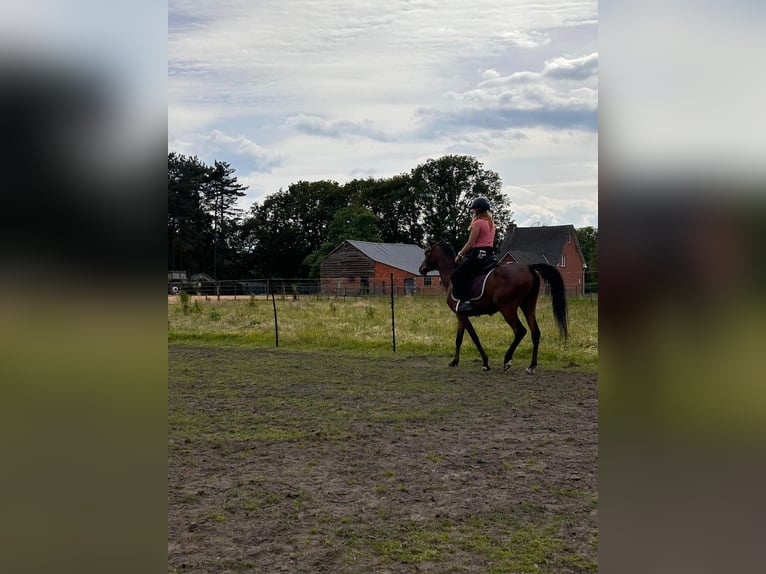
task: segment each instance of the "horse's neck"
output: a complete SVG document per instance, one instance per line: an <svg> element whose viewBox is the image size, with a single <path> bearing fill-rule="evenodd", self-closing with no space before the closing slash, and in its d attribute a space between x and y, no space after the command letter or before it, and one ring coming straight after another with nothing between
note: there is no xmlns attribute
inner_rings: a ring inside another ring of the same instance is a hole
<svg viewBox="0 0 766 574"><path fill-rule="evenodd" d="M441 281L445 289L449 290L451 283L451 276L455 268L454 262L450 261L446 258L439 262L438 269L440 276Z"/></svg>

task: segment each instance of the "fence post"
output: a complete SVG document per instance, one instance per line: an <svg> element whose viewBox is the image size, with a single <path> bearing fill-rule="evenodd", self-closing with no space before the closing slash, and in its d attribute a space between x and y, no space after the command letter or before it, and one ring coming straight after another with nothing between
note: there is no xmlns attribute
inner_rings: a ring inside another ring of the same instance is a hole
<svg viewBox="0 0 766 574"><path fill-rule="evenodd" d="M390 273L391 291L391 308L392 330L393 352L396 352L396 342L395 323L394 300L393 277L393 273Z"/></svg>
<svg viewBox="0 0 766 574"><path fill-rule="evenodd" d="M271 294L272 299L273 311L274 315L275 333L275 346L278 347L279 345L278 327L277 310L273 290Z"/></svg>

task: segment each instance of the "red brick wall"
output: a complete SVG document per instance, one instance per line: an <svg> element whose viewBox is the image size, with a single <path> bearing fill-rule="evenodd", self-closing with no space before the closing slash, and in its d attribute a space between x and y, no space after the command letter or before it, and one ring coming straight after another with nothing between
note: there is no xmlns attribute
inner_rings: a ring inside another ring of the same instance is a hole
<svg viewBox="0 0 766 574"><path fill-rule="evenodd" d="M385 283L387 293L391 278L390 274L393 273L393 278L397 294L403 294L405 287L405 279L413 279L414 286L416 294L435 294L444 293L438 276L431 276L431 286L424 285L425 276L419 275L413 275L403 270L385 265L381 263L375 263L375 280L376 292L380 292L380 285Z"/></svg>
<svg viewBox="0 0 766 574"><path fill-rule="evenodd" d="M572 236L572 242L564 245L563 253L566 265L562 268L561 261L553 262L561 274L567 294L570 295L582 294L584 286L583 285L584 278L583 261L577 250L574 238ZM500 262L514 262L513 258L507 253Z"/></svg>
<svg viewBox="0 0 766 574"><path fill-rule="evenodd" d="M391 282L391 274L393 273L394 286L397 294L407 294L408 290L404 279L411 279L415 294L440 294L444 293L439 276L432 276L430 286L424 284L425 277L419 274L414 275L403 270L380 263L375 263L372 276L368 276L367 293L372 294L390 294ZM362 278L358 276L352 280L342 277L327 278L322 280L322 292L326 294L341 294L356 295L362 292Z"/></svg>
<svg viewBox="0 0 766 574"><path fill-rule="evenodd" d="M560 266L562 261L557 262L558 268L563 278L567 294L581 294L583 290L584 273L583 266L583 261L577 250L574 236L572 235L569 242L565 243L563 253L565 260L565 267Z"/></svg>

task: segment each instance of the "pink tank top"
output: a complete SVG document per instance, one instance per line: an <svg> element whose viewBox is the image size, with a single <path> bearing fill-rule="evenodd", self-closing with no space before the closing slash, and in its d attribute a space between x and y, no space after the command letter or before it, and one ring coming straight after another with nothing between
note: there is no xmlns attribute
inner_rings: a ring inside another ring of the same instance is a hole
<svg viewBox="0 0 766 574"><path fill-rule="evenodd" d="M478 230L478 237L474 246L475 247L493 247L495 234L495 229L491 229L487 220L483 219L477 219L472 223Z"/></svg>

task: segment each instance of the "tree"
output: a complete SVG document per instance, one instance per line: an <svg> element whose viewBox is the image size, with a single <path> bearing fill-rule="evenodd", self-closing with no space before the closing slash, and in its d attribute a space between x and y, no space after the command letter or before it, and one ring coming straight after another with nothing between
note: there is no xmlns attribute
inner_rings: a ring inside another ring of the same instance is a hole
<svg viewBox="0 0 766 574"><path fill-rule="evenodd" d="M254 203L243 219L236 203L248 187L239 184L230 165L219 160L210 168L196 158L168 153L168 266L193 272L206 271L229 278L251 276L294 278L317 272L319 262L329 250L346 239L422 244L426 240L446 239L459 247L467 240L471 212L468 206L475 197L484 196L489 200L498 229L505 230L512 217L508 200L501 191L501 178L471 156L448 155L436 160L431 159L406 173L383 179L355 179L342 186L334 181L299 181L266 197L262 204Z"/></svg>
<svg viewBox="0 0 766 574"><path fill-rule="evenodd" d="M471 217L470 202L477 197L483 196L488 199L492 207L493 218L498 229L505 229L511 220L512 214L509 208L509 201L501 191L502 185L501 179L496 172L484 169L483 164L471 156L446 155L437 160L430 159L425 163L414 168L411 173L411 188L416 200L417 210L425 237L430 241L445 239L455 246L462 246L468 238ZM499 233L495 241L499 243Z"/></svg>
<svg viewBox="0 0 766 574"><path fill-rule="evenodd" d="M212 216L213 228L212 263L213 276L217 281L219 268L222 261L224 268L233 267L236 256L228 239L236 235L241 211L237 206L238 199L245 195L244 191L249 187L239 184L234 170L227 162L215 161L214 166L206 170L205 179L205 184L202 188L202 204L205 210Z"/></svg>
<svg viewBox="0 0 766 574"><path fill-rule="evenodd" d="M419 244L423 242L424 234L423 226L420 222L420 208L417 194L412 186L410 174L400 174L390 178L361 180L354 180L346 185L350 194L358 198L359 203L369 209L378 219L378 230L381 241L389 243L412 243Z"/></svg>
<svg viewBox="0 0 766 574"><path fill-rule="evenodd" d="M219 269L229 278L238 269L239 247L232 242L240 236L240 210L237 206L237 201L248 187L239 184L234 174L235 170L226 162L215 161L213 166L208 166L195 156L187 157L171 151L168 155L168 265L170 269L186 270L191 273L202 271L211 272L219 280Z"/></svg>
<svg viewBox="0 0 766 574"><path fill-rule="evenodd" d="M328 240L316 251L306 258L305 263L310 269L310 277L319 277L321 261L340 244L346 240L353 240L379 242L381 241L378 231L378 217L367 208L357 205L352 205L337 211L328 228Z"/></svg>
<svg viewBox="0 0 766 574"><path fill-rule="evenodd" d="M172 152L168 154L168 265L170 269L188 270L192 272L203 270L205 247L212 235L212 216L204 209L202 191L209 168L195 156L188 157Z"/></svg>
<svg viewBox="0 0 766 574"><path fill-rule="evenodd" d="M348 239L364 241L381 241L377 226L378 222L378 218L373 212L366 208L358 205L352 205L341 209L336 212L328 228L328 241L336 244Z"/></svg>
<svg viewBox="0 0 766 574"><path fill-rule="evenodd" d="M577 240L583 253L583 256L588 267L585 278L586 283L593 283L598 284L598 229L589 226L580 229L576 229Z"/></svg>
<svg viewBox="0 0 766 574"><path fill-rule="evenodd" d="M307 256L317 250L327 241L329 225L338 210L348 205L348 199L339 184L333 181L322 181L312 182L300 181L274 194L267 196L262 205L254 204L244 224L247 244L253 272L265 276L286 278L305 277L309 271L305 261Z"/></svg>

